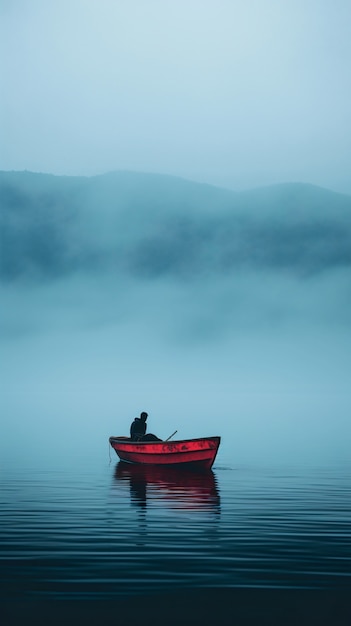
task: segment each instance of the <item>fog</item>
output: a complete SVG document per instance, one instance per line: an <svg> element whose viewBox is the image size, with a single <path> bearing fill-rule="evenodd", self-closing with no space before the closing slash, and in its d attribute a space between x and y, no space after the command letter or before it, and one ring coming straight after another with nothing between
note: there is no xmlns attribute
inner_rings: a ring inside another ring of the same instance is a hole
<svg viewBox="0 0 351 626"><path fill-rule="evenodd" d="M225 466L348 463L351 438L349 376L351 361L351 313L350 268L351 198L309 186L287 186L260 190L241 196L219 189L170 178L120 175L81 180L25 174L2 175L0 182L1 212L1 415L2 425L1 456L19 462L33 463L42 458L54 466L66 459L108 459L108 435L128 435L130 422L143 409L149 413L149 430L166 439L177 428L177 438L222 435L222 443L217 463Z"/></svg>
<svg viewBox="0 0 351 626"><path fill-rule="evenodd" d="M227 294L228 285L184 289L162 285L124 285L122 297L112 293L115 286L112 278L99 284L77 279L54 288L31 289L15 296L2 293L2 300L10 312L8 339L2 341L2 403L3 429L16 449L9 450L7 436L2 441L7 455L23 455L27 439L37 455L45 446L54 458L59 452L85 449L87 457L101 453L110 434L128 434L129 423L142 409L149 412L149 429L165 439L176 429L180 438L220 434L223 438L222 452L225 463L238 464L288 462L340 462L349 459L350 430L349 417L350 406L349 383L351 340L349 329L343 322L330 324L334 306L323 307L323 298L335 290L329 285L313 285L314 295L296 285L281 289L279 282L268 281L268 285L280 291L284 304L271 303L261 294L258 277L247 284L245 300L236 308L235 297ZM294 300L305 296L308 300L307 305L294 307ZM243 285L237 285L236 296L243 292ZM224 300L227 306L225 311L220 307Z"/></svg>

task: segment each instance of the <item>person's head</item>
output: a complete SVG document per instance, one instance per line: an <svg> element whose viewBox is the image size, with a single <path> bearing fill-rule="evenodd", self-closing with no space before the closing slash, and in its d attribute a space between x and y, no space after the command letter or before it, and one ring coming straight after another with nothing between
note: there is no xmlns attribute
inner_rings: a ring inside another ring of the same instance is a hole
<svg viewBox="0 0 351 626"><path fill-rule="evenodd" d="M141 412L140 417L140 418L144 423L147 420L148 414L145 412Z"/></svg>

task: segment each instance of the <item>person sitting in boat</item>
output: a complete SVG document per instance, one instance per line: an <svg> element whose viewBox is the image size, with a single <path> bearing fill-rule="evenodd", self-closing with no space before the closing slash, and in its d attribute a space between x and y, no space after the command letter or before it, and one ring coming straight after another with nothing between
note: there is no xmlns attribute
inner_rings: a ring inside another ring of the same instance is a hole
<svg viewBox="0 0 351 626"><path fill-rule="evenodd" d="M132 423L130 429L130 436L133 441L162 441L158 437L151 433L146 434L146 422L148 415L146 412L141 412L140 417L136 417Z"/></svg>

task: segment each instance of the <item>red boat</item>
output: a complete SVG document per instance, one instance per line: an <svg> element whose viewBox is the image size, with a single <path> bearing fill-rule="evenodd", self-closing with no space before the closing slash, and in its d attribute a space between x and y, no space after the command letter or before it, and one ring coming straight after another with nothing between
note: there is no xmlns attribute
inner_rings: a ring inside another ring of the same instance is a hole
<svg viewBox="0 0 351 626"><path fill-rule="evenodd" d="M129 463L155 465L171 466L175 467L193 469L210 469L215 459L220 443L220 437L211 437L173 441L133 441L127 437L109 437L110 444L114 449L121 460Z"/></svg>

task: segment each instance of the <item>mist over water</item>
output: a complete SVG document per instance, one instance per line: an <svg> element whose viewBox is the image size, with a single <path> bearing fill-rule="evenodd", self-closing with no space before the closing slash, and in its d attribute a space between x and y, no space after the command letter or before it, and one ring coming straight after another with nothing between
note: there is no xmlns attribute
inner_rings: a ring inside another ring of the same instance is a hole
<svg viewBox="0 0 351 626"><path fill-rule="evenodd" d="M262 0L223 2L143 0L63 0L59 2L4 0L0 3L0 38L7 64L1 76L0 235L0 623L6 626L127 623L148 625L297 626L350 626L350 613L350 411L351 321L350 45L351 4L346 1ZM128 435L130 423L142 410L149 413L148 430L162 437L186 438L221 435L221 445L212 471L201 474L119 463L108 442L109 435Z"/></svg>
<svg viewBox="0 0 351 626"><path fill-rule="evenodd" d="M96 212L90 194L90 208L78 207L85 220L58 226L52 220L63 214L61 209L51 210L51 232L44 224L49 212L43 213L41 230L37 230L37 243L47 242L43 258L35 258L27 245L27 256L23 261L17 252L17 276L10 279L6 271L14 262L8 255L1 292L2 374L1 414L3 422L2 455L14 459L25 456L29 463L41 458L77 455L106 454L108 435L128 435L130 421L143 409L149 412L149 430L166 439L177 428L179 438L221 434L222 444L217 462L238 465L286 463L323 464L348 463L350 438L349 413L350 409L349 378L351 356L349 261L335 262L337 249L340 256L344 239L335 237L335 229L316 240L314 229L307 242L308 254L297 247L291 263L279 261L282 231L272 215L264 224L270 235L270 249L264 235L257 238L236 227L237 239L229 238L237 260L223 268L225 242L222 235L211 239L211 222L222 220L224 233L227 208L221 219L211 207L197 207L196 224L185 232L175 229L171 211L151 210L147 219L117 207L102 206ZM52 247L63 237L66 248L74 232L78 234L74 262L52 256ZM12 238L26 235L20 228L24 211L12 210ZM333 215L346 238L350 221ZM86 264L86 248L100 250ZM98 199L100 193L101 178L93 188ZM219 190L221 202L227 206L228 198ZM204 186L199 186L199 198L206 196ZM272 212L273 203L266 200L262 203ZM269 248L276 263L266 260ZM179 211L189 219L194 211ZM306 227L298 226L306 239Z"/></svg>
<svg viewBox="0 0 351 626"><path fill-rule="evenodd" d="M350 300L351 198L309 186L287 185L240 194L176 179L121 173L90 179L62 178L21 173L0 174L0 338L1 342L0 535L0 622L6 624L99 624L127 616L129 624L164 624L172 605L171 623L262 624L348 624L350 563L350 408L349 375L351 361ZM176 439L221 435L221 444L212 470L203 474L119 463L108 443L109 435L128 435L132 419L144 409L149 413L148 430L165 439L176 430ZM158 607L158 615L144 609L152 603Z"/></svg>

